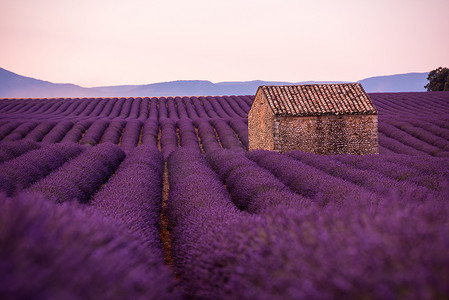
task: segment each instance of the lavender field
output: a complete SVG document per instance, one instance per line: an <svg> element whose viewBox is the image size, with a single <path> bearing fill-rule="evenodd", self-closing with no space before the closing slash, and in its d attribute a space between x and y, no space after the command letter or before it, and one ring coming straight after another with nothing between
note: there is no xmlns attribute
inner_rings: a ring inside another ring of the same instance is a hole
<svg viewBox="0 0 449 300"><path fill-rule="evenodd" d="M379 113L379 155L339 155L323 156L296 151L283 154L260 150L248 152L247 116L254 96L60 99L0 99L0 275L0 299L388 299L444 299L449 292L449 92L427 92L423 93L389 93L369 94Z"/></svg>

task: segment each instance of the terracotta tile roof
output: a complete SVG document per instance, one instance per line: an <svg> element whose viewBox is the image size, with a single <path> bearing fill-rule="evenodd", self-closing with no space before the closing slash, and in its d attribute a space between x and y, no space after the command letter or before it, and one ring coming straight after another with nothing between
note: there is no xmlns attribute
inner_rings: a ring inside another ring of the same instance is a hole
<svg viewBox="0 0 449 300"><path fill-rule="evenodd" d="M281 86L260 86L257 93L262 91L275 115L292 116L322 115L359 114L377 114L377 111L369 97L359 83L349 83L347 84L325 84L303 85Z"/></svg>

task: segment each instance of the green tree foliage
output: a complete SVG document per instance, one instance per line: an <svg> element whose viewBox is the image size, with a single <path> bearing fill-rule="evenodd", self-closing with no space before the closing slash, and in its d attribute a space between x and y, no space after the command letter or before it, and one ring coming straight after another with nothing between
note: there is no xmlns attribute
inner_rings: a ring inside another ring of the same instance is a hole
<svg viewBox="0 0 449 300"><path fill-rule="evenodd" d="M445 67L438 67L438 68L429 72L427 79L429 82L428 84L424 86L427 90L428 91L449 91L449 69Z"/></svg>

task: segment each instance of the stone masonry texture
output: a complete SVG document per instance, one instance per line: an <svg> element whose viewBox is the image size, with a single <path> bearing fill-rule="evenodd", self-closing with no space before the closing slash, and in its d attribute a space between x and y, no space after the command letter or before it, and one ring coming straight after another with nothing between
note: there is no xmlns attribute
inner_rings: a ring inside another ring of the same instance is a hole
<svg viewBox="0 0 449 300"><path fill-rule="evenodd" d="M373 154L378 153L378 134L377 111L373 110L359 112L355 111L350 114L333 114L326 111L319 115L295 115L275 114L264 93L259 89L248 116L249 150L261 149L285 152L296 150L321 154ZM271 99L272 103L276 101L276 99ZM352 100L346 98L347 102ZM365 93L364 97L368 97Z"/></svg>

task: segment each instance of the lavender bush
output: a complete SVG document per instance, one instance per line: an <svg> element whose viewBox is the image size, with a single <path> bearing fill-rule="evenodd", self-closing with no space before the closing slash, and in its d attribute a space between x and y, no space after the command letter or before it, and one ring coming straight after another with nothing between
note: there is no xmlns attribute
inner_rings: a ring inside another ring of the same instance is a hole
<svg viewBox="0 0 449 300"><path fill-rule="evenodd" d="M84 208L76 203L57 205L38 195L20 195L12 199L0 194L0 263L2 270L0 274L0 298L5 299L158 299L180 299L175 283L167 267L163 265L163 261L142 243L138 238L131 236L121 224L109 220L93 210Z"/></svg>
<svg viewBox="0 0 449 300"><path fill-rule="evenodd" d="M51 129L49 133L44 136L42 140L42 143L46 144L50 144L60 142L65 136L69 130L73 127L74 123L72 121L66 120L68 121L63 121L59 122L56 126Z"/></svg>
<svg viewBox="0 0 449 300"><path fill-rule="evenodd" d="M34 121L30 121L25 123L24 123L19 126L16 128L8 135L2 140L6 141L10 141L21 140L38 125L38 123Z"/></svg>
<svg viewBox="0 0 449 300"><path fill-rule="evenodd" d="M369 298L386 299L409 298L437 298L449 292L447 281L449 275L446 230L449 214L447 202L439 201L420 202L404 198L386 198L374 204L368 197L366 201L331 203L323 208L313 207L300 209L279 206L263 216L239 218L211 228L201 234L196 242L195 251L187 256L190 269L191 285L195 286L198 294L210 299L328 299L339 298L352 299Z"/></svg>
<svg viewBox="0 0 449 300"><path fill-rule="evenodd" d="M37 142L41 142L45 135L56 125L56 121L44 121L40 123L24 137L27 139L32 140Z"/></svg>
<svg viewBox="0 0 449 300"><path fill-rule="evenodd" d="M239 209L245 210L251 213L259 213L267 209L280 204L287 204L294 203L298 204L302 203L306 205L311 202L294 193L271 173L243 155L229 150L223 149L207 154L207 159L212 168L217 172L224 183L231 196L232 200Z"/></svg>
<svg viewBox="0 0 449 300"><path fill-rule="evenodd" d="M99 119L101 120L94 121L91 126L87 129L84 135L80 140L80 144L84 144L93 146L99 143L102 136L104 132L109 125L109 124L108 120L103 119Z"/></svg>
<svg viewBox="0 0 449 300"><path fill-rule="evenodd" d="M31 140L25 139L24 140L16 141L4 142L0 142L0 163L10 160L19 156L29 151L34 150L40 148L40 144L37 143Z"/></svg>
<svg viewBox="0 0 449 300"><path fill-rule="evenodd" d="M101 138L101 143L110 142L108 143L118 144L120 141L120 137L121 139L123 129L126 124L126 121L121 119L117 119L119 120L115 120L111 121L109 125L105 130Z"/></svg>
<svg viewBox="0 0 449 300"><path fill-rule="evenodd" d="M333 202L341 203L347 201L357 201L361 196L359 195L367 193L365 189L336 177L331 176L324 172L309 166L285 155L274 152L260 150L247 152L247 157L253 160L263 167L270 171L286 185L296 192L303 196L314 199L322 204Z"/></svg>
<svg viewBox="0 0 449 300"><path fill-rule="evenodd" d="M109 178L115 171L126 155L117 145L106 143L102 143L85 151L79 156L63 166L42 180L33 185L29 189L30 192L39 192L43 194L48 198L58 202L64 202L76 199L80 202L88 202L93 195Z"/></svg>
<svg viewBox="0 0 449 300"><path fill-rule="evenodd" d="M57 144L51 145L30 151L12 160L6 162L0 165L0 192L3 192L10 196L15 194L19 191L28 187L32 184L43 178L62 165L69 160L79 155L82 151L82 147L76 144Z"/></svg>
<svg viewBox="0 0 449 300"><path fill-rule="evenodd" d="M139 146L129 154L120 166L116 173L98 193L96 193L91 203L95 208L110 218L118 220L126 225L129 230L136 235L150 247L152 247L154 252L159 253L162 261L162 248L159 236L159 231L160 227L159 220L162 204L162 189L163 157L158 149L150 146Z"/></svg>
<svg viewBox="0 0 449 300"><path fill-rule="evenodd" d="M138 145L143 124L143 122L137 119L132 120L128 121L124 129L120 144L121 148L127 153L132 150Z"/></svg>

